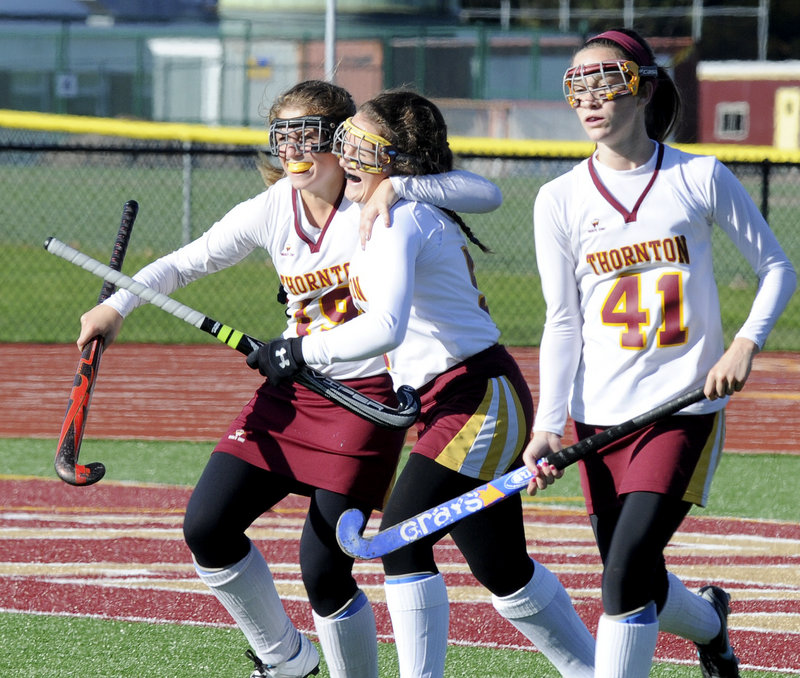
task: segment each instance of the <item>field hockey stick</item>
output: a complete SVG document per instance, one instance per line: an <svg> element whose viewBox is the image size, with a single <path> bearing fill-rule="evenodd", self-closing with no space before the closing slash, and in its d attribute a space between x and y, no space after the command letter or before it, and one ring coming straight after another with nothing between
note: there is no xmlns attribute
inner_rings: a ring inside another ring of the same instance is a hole
<svg viewBox="0 0 800 678"><path fill-rule="evenodd" d="M380 531L368 538L362 535L367 520L359 509L349 509L342 514L338 521L336 534L338 543L344 552L353 557L364 559L371 559L381 557L453 524L523 490L534 476L526 466L513 470L498 478L395 525ZM538 464L550 464L560 471L591 453L705 398L703 389L699 388L675 398L645 413L586 438L568 447L545 456Z"/></svg>
<svg viewBox="0 0 800 678"><path fill-rule="evenodd" d="M119 287L127 290L155 306L217 338L221 342L246 355L264 345L261 341L205 315L152 288L148 287L86 255L51 236L43 243L46 250L94 274ZM294 377L295 381L357 415L381 427L398 430L406 429L416 421L420 411L420 403L416 391L408 386L400 386L397 391L399 406L394 408L367 397L358 391L307 366L303 366Z"/></svg>
<svg viewBox="0 0 800 678"><path fill-rule="evenodd" d="M90 404L104 346L104 340L100 337L94 337L83 349L75 375L59 437L54 463L55 472L64 481L73 486L87 486L98 482L105 474L105 467L101 462L95 462L84 465L77 464ZM109 269L120 271L138 211L138 203L134 200L129 200L124 204L120 225L110 260ZM115 291L115 286L106 280L103 285L97 303L101 303Z"/></svg>

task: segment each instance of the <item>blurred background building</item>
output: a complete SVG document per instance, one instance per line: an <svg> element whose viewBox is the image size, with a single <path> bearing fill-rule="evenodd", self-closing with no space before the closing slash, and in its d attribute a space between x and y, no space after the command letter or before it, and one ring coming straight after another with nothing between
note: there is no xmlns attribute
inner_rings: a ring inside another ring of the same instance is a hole
<svg viewBox="0 0 800 678"><path fill-rule="evenodd" d="M675 141L773 145L796 149L800 141L800 61L793 61L799 42L787 27L798 23L800 6L795 0L647 0L541 0L537 2L435 0L0 0L0 108L86 115L241 126L263 126L262 109L276 94L302 79L332 77L362 102L385 87L410 86L436 100L444 111L453 135L525 139L582 139L575 116L565 115L560 79L571 55L586 35L613 25L632 25L651 41L662 63L670 66L684 96L685 116Z"/></svg>

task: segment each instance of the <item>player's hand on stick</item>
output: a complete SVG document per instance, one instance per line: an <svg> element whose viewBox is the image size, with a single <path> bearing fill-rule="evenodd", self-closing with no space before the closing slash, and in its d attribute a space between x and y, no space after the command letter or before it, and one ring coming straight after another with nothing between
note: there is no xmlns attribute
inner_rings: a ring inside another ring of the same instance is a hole
<svg viewBox="0 0 800 678"><path fill-rule="evenodd" d="M372 231L377 218L382 217L383 225L389 229L391 225L390 209L399 198L390 180L387 178L380 182L367 203L362 206L360 216L359 232L362 249L366 246L366 242L371 238Z"/></svg>
<svg viewBox="0 0 800 678"><path fill-rule="evenodd" d="M528 485L527 491L529 495L535 495L538 490L544 490L557 479L563 476L564 471L557 469L544 461L544 457L552 452L556 452L562 449L559 435L547 432L534 432L532 438L523 453L523 460L526 466L534 475Z"/></svg>
<svg viewBox="0 0 800 678"><path fill-rule="evenodd" d="M751 340L741 337L733 340L730 347L708 373L703 392L710 401L742 390L751 371L753 359L759 350L758 346Z"/></svg>
<svg viewBox="0 0 800 678"><path fill-rule="evenodd" d="M246 360L248 366L259 371L262 375L266 377L272 385L277 386L284 381L292 379L295 375L306 363L302 354L302 339L298 337L274 339L250 353Z"/></svg>
<svg viewBox="0 0 800 678"><path fill-rule="evenodd" d="M113 342L119 333L123 323L123 317L111 306L99 304L82 315L80 320L81 326L81 331L76 343L81 352L86 345L96 337L103 337L105 349Z"/></svg>

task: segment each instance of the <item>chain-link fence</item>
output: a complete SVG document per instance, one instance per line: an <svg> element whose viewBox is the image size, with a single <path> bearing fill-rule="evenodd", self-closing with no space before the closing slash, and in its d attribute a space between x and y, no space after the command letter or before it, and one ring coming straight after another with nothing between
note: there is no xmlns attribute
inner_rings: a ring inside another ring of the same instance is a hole
<svg viewBox="0 0 800 678"><path fill-rule="evenodd" d="M102 260L109 258L125 201L136 199L141 206L123 270L128 273L201 234L235 204L260 192L264 187L255 165L255 150L248 147L89 137L0 128L0 342L71 342L77 337L80 314L96 302L102 281L44 251L42 243L51 234ZM574 166L576 158L459 156L457 165L489 177L503 189L503 207L487 215L463 215L478 237L492 248L493 254L474 253L478 282L508 345L537 345L545 312L536 267L532 233L532 205L539 186ZM276 302L277 278L265 253L255 254L239 265L204 279L176 293L176 298L225 323L264 339L277 334L284 324L283 307ZM795 266L800 265L800 237L794 227L800 210L800 166L796 164L736 163L729 164L761 207ZM715 265L728 340L745 319L758 283L750 267L718 228ZM126 323L119 341L156 342L206 342L214 339L154 308L138 309ZM800 295L796 295L770 338L767 349L800 350Z"/></svg>

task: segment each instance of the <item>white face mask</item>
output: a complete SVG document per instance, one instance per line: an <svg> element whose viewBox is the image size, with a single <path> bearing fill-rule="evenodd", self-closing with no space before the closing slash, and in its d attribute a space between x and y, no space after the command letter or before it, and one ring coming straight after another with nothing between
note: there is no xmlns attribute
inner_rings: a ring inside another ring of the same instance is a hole
<svg viewBox="0 0 800 678"><path fill-rule="evenodd" d="M582 101L610 101L620 96L637 94L641 77L655 77L658 69L654 66L640 67L632 61L620 60L613 60L577 65L566 70L563 80L563 90L565 98L572 108L577 108Z"/></svg>

